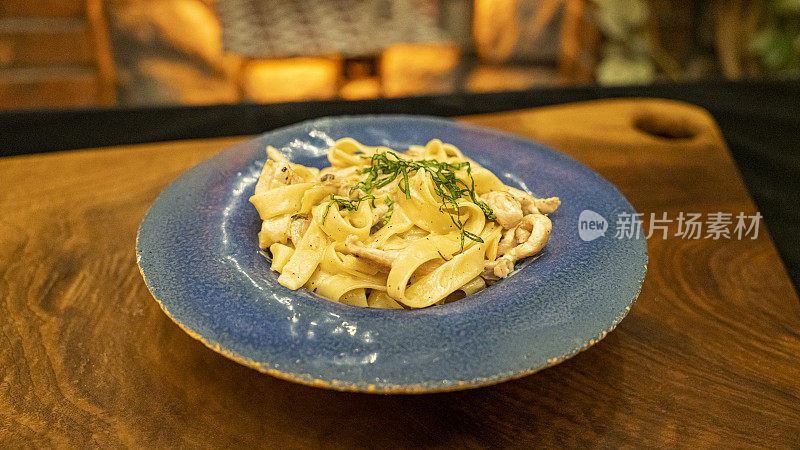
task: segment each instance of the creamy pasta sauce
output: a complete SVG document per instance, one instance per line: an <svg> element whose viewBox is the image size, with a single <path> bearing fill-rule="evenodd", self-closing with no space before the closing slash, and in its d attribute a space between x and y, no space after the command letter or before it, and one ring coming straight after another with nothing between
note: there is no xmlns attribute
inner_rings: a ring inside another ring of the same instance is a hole
<svg viewBox="0 0 800 450"><path fill-rule="evenodd" d="M504 184L492 173L462 155L456 147L437 140L400 152L384 147L368 147L346 137L337 141L327 155L332 166L321 170L291 163L276 149L267 147L268 158L251 199L263 221L258 237L260 248L271 253L273 270L279 273L278 282L291 289L305 288L326 299L358 306L382 308L421 308L454 300L473 293L511 274L516 262L539 252L548 240L553 225L548 217L561 203L557 197L541 199Z"/></svg>

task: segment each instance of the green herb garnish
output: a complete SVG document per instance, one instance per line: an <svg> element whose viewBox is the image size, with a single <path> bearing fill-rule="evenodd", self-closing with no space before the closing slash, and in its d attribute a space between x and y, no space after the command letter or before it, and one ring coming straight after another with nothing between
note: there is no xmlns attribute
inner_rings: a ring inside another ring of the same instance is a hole
<svg viewBox="0 0 800 450"><path fill-rule="evenodd" d="M404 159L396 152L389 151L361 157L370 160L370 166L360 170L360 174L367 174L366 178L351 188L351 194L360 188L366 195L353 200L338 198L332 195L323 217L323 223L330 207L334 203L343 208L355 211L362 200L369 199L374 207L374 198L372 192L398 180L398 187L407 199L411 199L409 176L422 169L430 175L434 183L434 191L442 200L440 211L449 213L450 219L459 230L462 250L465 238L478 242L483 242L479 236L464 229L464 225L458 213L459 208L457 202L461 198L466 197L479 207L488 220L495 220L496 216L488 205L477 198L474 187L474 180L471 174L471 167L469 162L448 163L435 160L414 160ZM468 185L456 177L456 172L465 169L471 183ZM393 210L393 202L387 197L385 201L389 208L383 224L387 224Z"/></svg>
<svg viewBox="0 0 800 450"><path fill-rule="evenodd" d="M386 196L384 202L388 207L388 209L384 217L382 225L386 225L390 221L393 211L394 207L394 203L388 195L387 198Z"/></svg>
<svg viewBox="0 0 800 450"><path fill-rule="evenodd" d="M348 199L340 197L337 197L331 193L329 202L326 206L323 216L322 223L324 224L329 212L331 206L335 203L341 208L352 211L356 211L361 203L362 202L367 200L371 201L373 207L375 197L372 195L366 195L353 200Z"/></svg>

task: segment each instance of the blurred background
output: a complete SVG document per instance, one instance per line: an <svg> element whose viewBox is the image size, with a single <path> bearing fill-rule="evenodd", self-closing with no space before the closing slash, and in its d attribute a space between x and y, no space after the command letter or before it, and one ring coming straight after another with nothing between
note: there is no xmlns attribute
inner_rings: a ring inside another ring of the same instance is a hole
<svg viewBox="0 0 800 450"><path fill-rule="evenodd" d="M783 79L800 77L800 0L372 0L0 0L0 109L43 109L106 106L193 105L279 102L330 99L362 99L521 90L547 86L589 85L632 85L699 80Z"/></svg>

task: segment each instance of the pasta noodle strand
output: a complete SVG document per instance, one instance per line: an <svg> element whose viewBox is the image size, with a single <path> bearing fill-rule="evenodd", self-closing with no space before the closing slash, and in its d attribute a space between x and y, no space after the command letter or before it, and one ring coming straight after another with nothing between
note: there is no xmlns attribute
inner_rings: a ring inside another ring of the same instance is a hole
<svg viewBox="0 0 800 450"><path fill-rule="evenodd" d="M454 146L434 139L424 146L411 146L404 154L381 146L366 146L349 137L334 142L327 155L332 166L321 170L292 163L273 147L267 147L268 159L264 166L251 201L263 221L258 237L260 249L269 250L272 260L270 269L279 273L278 282L291 289L305 288L326 299L361 307L386 308L423 308L471 295L510 275L517 260L531 256L540 251L549 238L553 222L546 216L558 208L560 201L557 197L539 199L524 191L505 185L492 173L466 157Z"/></svg>

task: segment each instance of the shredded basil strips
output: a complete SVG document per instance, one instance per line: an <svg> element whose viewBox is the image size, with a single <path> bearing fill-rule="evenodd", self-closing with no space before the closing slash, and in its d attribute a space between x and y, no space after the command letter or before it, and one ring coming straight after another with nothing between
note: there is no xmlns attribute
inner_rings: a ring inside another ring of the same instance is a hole
<svg viewBox="0 0 800 450"><path fill-rule="evenodd" d="M370 201L374 208L375 197L372 192L385 186L399 178L398 187L407 199L411 198L409 176L420 170L426 171L431 177L434 183L434 191L442 200L440 211L450 210L450 219L460 231L461 247L463 249L465 237L477 242L484 242L479 236L466 230L458 214L458 200L466 196L482 210L487 220L495 220L496 216L488 205L477 198L474 187L474 183L469 162L448 163L435 160L411 160L402 158L397 153L389 151L361 157L370 159L370 166L360 170L360 174L367 174L366 178L351 188L350 194L360 188L366 195L352 200L332 195L323 215L323 224L331 206L334 202L341 208L353 211L357 210L362 201ZM382 225L388 223L394 207L392 200L386 196L385 203L389 208ZM465 169L470 181L470 186L456 177L456 172Z"/></svg>

